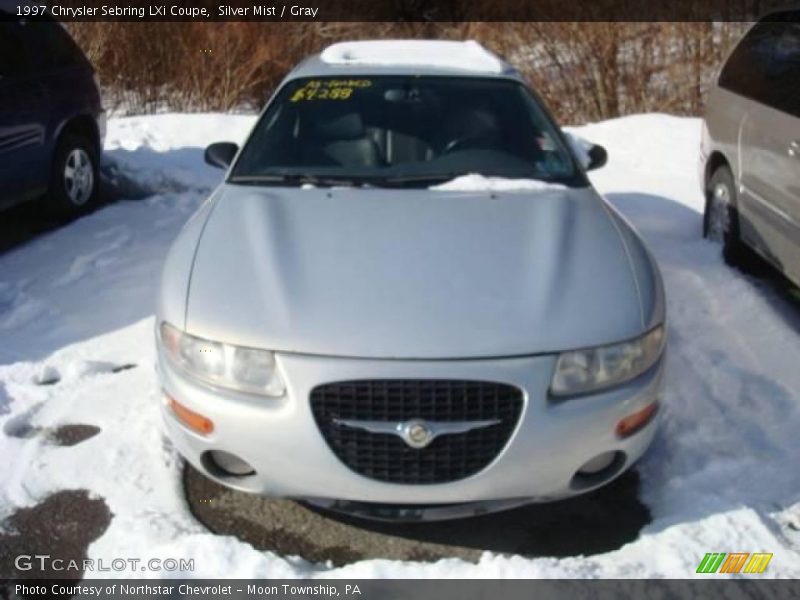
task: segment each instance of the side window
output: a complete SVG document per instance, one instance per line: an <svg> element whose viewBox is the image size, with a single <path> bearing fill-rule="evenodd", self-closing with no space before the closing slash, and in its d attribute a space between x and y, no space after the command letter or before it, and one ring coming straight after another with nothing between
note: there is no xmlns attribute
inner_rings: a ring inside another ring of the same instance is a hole
<svg viewBox="0 0 800 600"><path fill-rule="evenodd" d="M50 60L52 65L58 68L83 64L86 62L82 52L75 42L61 25L56 23L41 23L40 25L48 41L47 45L51 54Z"/></svg>
<svg viewBox="0 0 800 600"><path fill-rule="evenodd" d="M30 61L30 69L35 72L42 72L71 66L83 63L84 59L82 53L75 43L61 25L54 21L42 19L25 23L22 26L24 41Z"/></svg>
<svg viewBox="0 0 800 600"><path fill-rule="evenodd" d="M764 62L765 76L770 86L769 101L770 106L787 113L800 117L800 23L775 23L773 29L773 34L765 45L764 50L767 58Z"/></svg>
<svg viewBox="0 0 800 600"><path fill-rule="evenodd" d="M28 71L28 62L24 50L20 34L21 24L10 20L6 21L0 20L0 77L11 77L23 75Z"/></svg>
<svg viewBox="0 0 800 600"><path fill-rule="evenodd" d="M763 21L754 26L733 52L720 75L719 85L723 88L779 110L800 116L800 95L797 90L800 76L800 22Z"/></svg>

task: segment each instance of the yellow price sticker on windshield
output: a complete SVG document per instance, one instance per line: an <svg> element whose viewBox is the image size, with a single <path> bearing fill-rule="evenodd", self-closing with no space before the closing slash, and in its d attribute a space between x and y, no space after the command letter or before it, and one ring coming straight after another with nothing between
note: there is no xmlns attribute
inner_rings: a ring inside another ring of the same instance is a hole
<svg viewBox="0 0 800 600"><path fill-rule="evenodd" d="M293 102L319 100L346 100L350 98L355 90L369 87L373 84L370 80L362 79L344 79L340 80L310 80L303 87L296 89L289 101Z"/></svg>

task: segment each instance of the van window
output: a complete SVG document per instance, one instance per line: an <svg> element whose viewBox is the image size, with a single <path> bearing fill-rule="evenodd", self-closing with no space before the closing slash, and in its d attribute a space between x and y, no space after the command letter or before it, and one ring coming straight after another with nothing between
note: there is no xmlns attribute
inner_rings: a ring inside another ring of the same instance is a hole
<svg viewBox="0 0 800 600"><path fill-rule="evenodd" d="M78 46L72 39L62 25L52 20L44 18L24 24L25 40L30 58L32 71L40 72L87 64L87 62Z"/></svg>
<svg viewBox="0 0 800 600"><path fill-rule="evenodd" d="M0 77L12 77L25 74L28 68L23 46L19 35L21 27L18 22L6 21L2 20L4 13L0 13Z"/></svg>
<svg viewBox="0 0 800 600"><path fill-rule="evenodd" d="M761 21L755 25L732 53L720 76L719 85L723 88L779 110L800 117L800 95L798 91L798 81L800 81L800 22L774 21Z"/></svg>

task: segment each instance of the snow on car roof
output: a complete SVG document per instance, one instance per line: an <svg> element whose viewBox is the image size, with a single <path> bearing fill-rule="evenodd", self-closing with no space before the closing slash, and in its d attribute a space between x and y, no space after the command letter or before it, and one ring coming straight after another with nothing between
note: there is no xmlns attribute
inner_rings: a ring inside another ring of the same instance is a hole
<svg viewBox="0 0 800 600"><path fill-rule="evenodd" d="M489 73L502 73L505 68L504 61L475 41L403 40L376 40L374 41L353 41L337 43L326 48L320 55L321 62L333 65L351 65L356 66L369 65L435 67Z"/></svg>

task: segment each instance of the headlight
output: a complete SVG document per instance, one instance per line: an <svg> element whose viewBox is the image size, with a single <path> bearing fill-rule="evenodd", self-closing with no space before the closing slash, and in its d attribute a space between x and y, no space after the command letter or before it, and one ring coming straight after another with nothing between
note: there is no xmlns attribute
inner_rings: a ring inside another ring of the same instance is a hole
<svg viewBox="0 0 800 600"><path fill-rule="evenodd" d="M164 321L159 328L159 342L165 354L172 363L191 376L211 384L244 392L276 397L284 395L285 386L277 369L273 353L266 350L240 347L204 339L187 334Z"/></svg>
<svg viewBox="0 0 800 600"><path fill-rule="evenodd" d="M655 364L663 351L665 334L663 325L655 328L640 338L612 345L562 353L559 357L551 384L551 394L560 396L586 393L619 384L632 379L646 371Z"/></svg>

